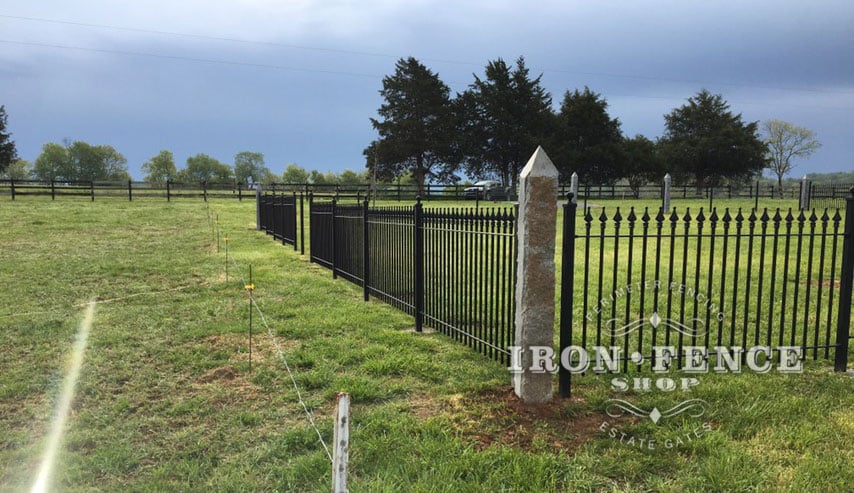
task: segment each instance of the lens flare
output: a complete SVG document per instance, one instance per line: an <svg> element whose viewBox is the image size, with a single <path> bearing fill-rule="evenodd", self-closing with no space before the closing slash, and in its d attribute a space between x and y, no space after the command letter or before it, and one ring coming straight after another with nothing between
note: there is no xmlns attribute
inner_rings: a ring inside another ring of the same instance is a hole
<svg viewBox="0 0 854 493"><path fill-rule="evenodd" d="M63 381L60 396L57 402L39 471L31 491L33 493L44 493L50 490L50 480L55 464L57 454L61 445L62 436L82 364L85 350L95 311L95 302L90 302L86 309L84 317L81 323L69 362L66 375Z"/></svg>

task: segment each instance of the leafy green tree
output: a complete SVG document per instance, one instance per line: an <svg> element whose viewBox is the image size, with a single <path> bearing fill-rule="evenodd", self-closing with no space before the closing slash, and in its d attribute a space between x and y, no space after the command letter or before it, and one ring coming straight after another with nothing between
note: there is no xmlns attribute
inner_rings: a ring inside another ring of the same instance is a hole
<svg viewBox="0 0 854 493"><path fill-rule="evenodd" d="M309 182L313 184L318 184L320 185L330 183L335 183L334 179L330 181L327 180L328 176L316 170L312 170L309 175Z"/></svg>
<svg viewBox="0 0 854 493"><path fill-rule="evenodd" d="M540 85L541 76L531 79L523 57L519 57L513 70L501 59L491 61L486 65L484 79L475 76L475 82L455 100L458 133L462 138L458 145L464 157L465 169L469 175L482 178L496 176L506 185L514 185L521 169L539 145L544 145L552 129L553 117L550 94Z"/></svg>
<svg viewBox="0 0 854 493"><path fill-rule="evenodd" d="M306 184L309 180L309 173L303 168L294 163L288 164L283 174L283 183L300 184Z"/></svg>
<svg viewBox="0 0 854 493"><path fill-rule="evenodd" d="M590 183L609 184L622 177L625 158L623 151L623 140L620 121L616 118L611 118L607 110L608 102L598 94L585 87L583 91L577 90L565 93L557 119L556 130L554 135L555 161L565 181L572 172L577 172L581 181Z"/></svg>
<svg viewBox="0 0 854 493"><path fill-rule="evenodd" d="M714 95L702 89L698 94L688 99L687 103L665 116L665 132L661 141L663 154L668 167L678 173L680 177L691 178L698 189L719 184L725 179L744 180L760 173L765 166L766 147L758 135L757 122L744 123L740 114L734 115L721 95Z"/></svg>
<svg viewBox="0 0 854 493"><path fill-rule="evenodd" d="M235 178L238 182L249 184L259 183L271 172L265 165L263 153L244 151L235 155L234 162L234 172Z"/></svg>
<svg viewBox="0 0 854 493"><path fill-rule="evenodd" d="M74 171L70 161L66 147L56 143L50 142L42 146L41 152L34 162L34 168L33 173L37 179L48 181L65 179L70 180L74 180Z"/></svg>
<svg viewBox="0 0 854 493"><path fill-rule="evenodd" d="M624 159L623 174L635 195L639 195L640 187L648 183L662 180L666 172L663 163L658 154L655 143L642 135L636 135L635 137L623 140L623 153Z"/></svg>
<svg viewBox="0 0 854 493"><path fill-rule="evenodd" d="M378 111L381 120L371 118L372 124L379 134L379 139L366 148L364 152L369 169L378 166L377 175L396 177L407 171L413 172L421 192L428 177L442 180L452 176L459 166L451 136L454 130L454 114L449 95L449 88L439 78L438 74L432 72L413 57L397 61L394 74L383 79L380 93L384 100Z"/></svg>
<svg viewBox="0 0 854 493"><path fill-rule="evenodd" d="M200 153L187 159L187 167L179 172L179 180L189 183L214 182L224 182L231 181L233 177L231 167L210 156Z"/></svg>
<svg viewBox="0 0 854 493"><path fill-rule="evenodd" d="M27 180L32 178L32 164L25 160L19 159L9 165L4 172L0 172L0 178L4 179L21 180Z"/></svg>
<svg viewBox="0 0 854 493"><path fill-rule="evenodd" d="M267 168L265 168L262 175L261 174L260 183L264 185L268 185L280 181L278 175L277 175Z"/></svg>
<svg viewBox="0 0 854 493"><path fill-rule="evenodd" d="M778 188L782 190L783 177L794 169L794 160L808 157L821 147L821 143L817 140L813 131L807 128L796 126L788 122L777 120L768 120L763 125L766 136L765 143L767 147L767 168L774 172L777 177Z"/></svg>
<svg viewBox="0 0 854 493"><path fill-rule="evenodd" d="M108 181L125 180L129 178L126 166L126 158L111 146L107 145L94 146L81 141L70 142L66 141L64 146L56 143L47 143L42 147L42 151L34 163L34 174L40 179L46 180L87 181Z"/></svg>
<svg viewBox="0 0 854 493"><path fill-rule="evenodd" d="M11 140L11 133L6 132L7 120L8 118L6 113L5 106L0 105L0 173L3 173L6 169L17 160L17 153L14 141Z"/></svg>
<svg viewBox="0 0 854 493"><path fill-rule="evenodd" d="M161 150L159 154L153 157L142 165L142 170L146 175L144 180L153 184L161 185L170 180L175 180L178 175L172 151L166 150Z"/></svg>
<svg viewBox="0 0 854 493"><path fill-rule="evenodd" d="M349 169L345 169L338 177L338 183L345 185L353 185L364 184L368 182L367 172L358 173Z"/></svg>

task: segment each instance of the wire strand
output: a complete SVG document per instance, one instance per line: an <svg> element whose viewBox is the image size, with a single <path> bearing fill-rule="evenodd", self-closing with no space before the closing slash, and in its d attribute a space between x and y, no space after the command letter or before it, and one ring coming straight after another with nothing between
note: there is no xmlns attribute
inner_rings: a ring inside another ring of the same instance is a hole
<svg viewBox="0 0 854 493"><path fill-rule="evenodd" d="M252 290L248 290L250 301L257 311L266 330L275 347L277 355L285 368L287 372L297 396L299 404L301 405L325 452L330 461L333 462L333 458L328 446L325 442L319 429L314 420L314 416L303 399L302 394L296 381L294 374L289 365L280 344L268 323L265 315L255 299ZM230 260L239 273L244 286L248 284L243 270L237 262L234 256L229 251L227 255ZM221 229L217 228L217 231L221 233Z"/></svg>

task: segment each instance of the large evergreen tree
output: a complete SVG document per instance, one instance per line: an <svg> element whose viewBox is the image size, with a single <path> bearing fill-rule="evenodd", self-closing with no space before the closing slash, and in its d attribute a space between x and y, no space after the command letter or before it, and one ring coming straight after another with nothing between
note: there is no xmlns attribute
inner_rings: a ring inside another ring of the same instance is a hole
<svg viewBox="0 0 854 493"><path fill-rule="evenodd" d="M583 182L602 184L612 183L623 176L625 159L622 142L621 124L617 118L611 118L607 112L608 102L598 94L585 87L583 91L574 91L565 93L557 119L557 126L554 136L555 162L565 181L572 172L577 172Z"/></svg>
<svg viewBox="0 0 854 493"><path fill-rule="evenodd" d="M687 103L665 116L665 133L661 141L663 153L669 169L674 170L682 179L691 179L698 189L718 184L724 179L744 179L761 172L765 165L766 147L758 135L758 122L744 123L740 114L733 114L721 95L714 95L702 89L698 94L688 99Z"/></svg>
<svg viewBox="0 0 854 493"><path fill-rule="evenodd" d="M7 121L7 116L5 106L0 106L0 173L2 173L13 163L17 160L17 156L15 144L11 139L11 133L6 131Z"/></svg>
<svg viewBox="0 0 854 493"><path fill-rule="evenodd" d="M501 59L491 61L486 65L483 79L475 75L475 81L456 101L459 125L460 145L464 158L466 170L469 175L480 178L491 176L497 177L506 185L515 185L519 173L538 145L545 145L553 120L550 95L540 84L541 75L532 79L523 57L519 57L514 70Z"/></svg>
<svg viewBox="0 0 854 493"><path fill-rule="evenodd" d="M657 150L656 143L641 135L636 135L635 137L624 139L623 146L624 160L623 175L637 198L639 196L640 188L647 183L654 182L660 183L666 172L662 161Z"/></svg>
<svg viewBox="0 0 854 493"><path fill-rule="evenodd" d="M437 74L432 72L413 57L397 61L394 74L383 79L381 94L384 100L378 111L380 119L370 119L380 137L364 151L369 169L377 165L377 175L397 177L410 170L415 177L421 192L428 176L442 181L452 177L458 166L458 160L453 140L454 118L448 87L442 82Z"/></svg>

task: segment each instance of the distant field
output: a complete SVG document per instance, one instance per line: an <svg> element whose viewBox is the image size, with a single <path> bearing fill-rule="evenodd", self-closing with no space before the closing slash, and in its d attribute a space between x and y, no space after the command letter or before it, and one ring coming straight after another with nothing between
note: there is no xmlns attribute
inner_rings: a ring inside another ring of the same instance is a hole
<svg viewBox="0 0 854 493"><path fill-rule="evenodd" d="M14 202L0 197L0 335L0 491L25 491L32 485L67 356L88 300L99 300L54 485L65 491L327 491L331 480L329 461L304 414L271 339L255 319L252 374L248 366L247 300L232 265L226 282L224 254L218 252L205 204L199 200L97 200L27 197ZM854 377L831 373L829 361L809 361L804 375L705 375L691 396L709 401L710 432L679 447L648 450L620 442L597 429L605 419L605 400L612 397L607 377L575 377L573 399L534 409L523 408L510 395L506 368L439 334L414 335L411 318L379 302L362 303L360 290L254 230L255 213L253 201L213 200L209 206L243 271L252 265L257 298L327 443L332 440L332 408L337 390L353 394L350 491L848 491L854 482ZM636 436L681 437L695 429L697 420L687 417L660 422L623 420L623 431ZM630 394L638 405L666 407L680 398L657 395ZM590 201L608 207L658 207L657 201ZM752 208L752 201L719 201L717 207ZM674 202L674 207L708 207L708 201ZM475 206L471 202L428 202L428 206ZM795 206L794 201L764 201L759 206Z"/></svg>

